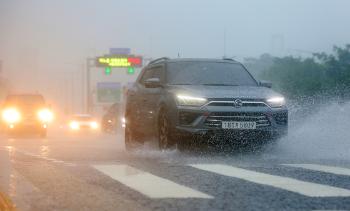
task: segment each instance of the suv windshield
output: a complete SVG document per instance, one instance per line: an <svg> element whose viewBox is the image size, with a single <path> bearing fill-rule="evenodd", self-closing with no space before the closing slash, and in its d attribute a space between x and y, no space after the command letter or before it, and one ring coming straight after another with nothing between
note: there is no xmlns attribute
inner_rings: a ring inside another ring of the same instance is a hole
<svg viewBox="0 0 350 211"><path fill-rule="evenodd" d="M244 69L242 65L238 64L229 63L221 62L203 62L193 61L187 62L172 62L168 63L167 80L168 84L177 85L211 85L244 86L257 86L256 82L248 72Z"/></svg>

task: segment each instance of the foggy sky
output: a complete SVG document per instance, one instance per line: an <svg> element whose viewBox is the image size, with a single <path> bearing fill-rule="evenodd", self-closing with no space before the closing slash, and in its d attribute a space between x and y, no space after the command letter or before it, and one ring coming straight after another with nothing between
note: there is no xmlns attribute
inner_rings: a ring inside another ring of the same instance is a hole
<svg viewBox="0 0 350 211"><path fill-rule="evenodd" d="M177 57L178 53L183 57L222 57L224 53L224 34L226 34L226 56L234 56L238 58L253 56L258 56L263 53L271 53L277 55L285 55L289 54L307 56L308 52L331 51L333 45L341 46L350 42L350 1L346 0L243 0L238 1L230 0L178 0L174 1L154 0L124 0L15 0L0 0L0 59L4 64L4 72L5 76L19 83L25 88L31 87L36 89L49 88L56 89L51 80L49 84L45 78L52 77L61 78L72 77L62 72L75 72L77 78L85 57L101 55L107 53L110 47L130 47L134 53L153 58L162 56Z"/></svg>

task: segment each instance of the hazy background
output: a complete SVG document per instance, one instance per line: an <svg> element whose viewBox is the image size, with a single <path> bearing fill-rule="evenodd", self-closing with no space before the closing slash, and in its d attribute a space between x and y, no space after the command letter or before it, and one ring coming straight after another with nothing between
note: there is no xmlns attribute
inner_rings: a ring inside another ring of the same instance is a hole
<svg viewBox="0 0 350 211"><path fill-rule="evenodd" d="M275 56L295 55L304 57L310 56L312 52L330 52L334 44L340 46L350 42L350 1L346 0L250 0L232 1L178 0L174 1L150 0L146 1L136 0L131 1L107 0L94 1L90 0L0 0L0 60L2 60L2 77L8 78L12 85L12 89L30 92L38 91L57 101L68 98L75 99L79 104L81 95L80 83L84 66L85 58L106 54L110 47L130 47L133 53L152 58L164 56L175 57L179 54L183 57L211 57L218 58L225 55L239 60L245 57L257 57L263 53L269 53Z"/></svg>

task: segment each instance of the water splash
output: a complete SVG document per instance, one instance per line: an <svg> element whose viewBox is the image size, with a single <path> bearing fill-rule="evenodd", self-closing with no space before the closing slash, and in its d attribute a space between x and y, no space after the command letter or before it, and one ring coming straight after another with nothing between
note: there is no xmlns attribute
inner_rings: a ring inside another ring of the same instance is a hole
<svg viewBox="0 0 350 211"><path fill-rule="evenodd" d="M299 116L292 121L289 132L288 137L282 138L277 146L278 152L281 156L294 157L304 159L327 159L350 160L350 103L338 104L340 103L333 103L327 106L324 105L318 108L314 113L309 116ZM293 111L290 112L293 116Z"/></svg>

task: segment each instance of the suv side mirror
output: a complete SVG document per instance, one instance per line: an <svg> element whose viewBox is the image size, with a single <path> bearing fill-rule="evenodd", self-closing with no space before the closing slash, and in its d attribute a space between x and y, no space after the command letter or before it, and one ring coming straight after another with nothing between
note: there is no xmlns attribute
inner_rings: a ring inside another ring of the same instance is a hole
<svg viewBox="0 0 350 211"><path fill-rule="evenodd" d="M272 88L272 83L271 82L263 81L259 81L259 86L270 88Z"/></svg>
<svg viewBox="0 0 350 211"><path fill-rule="evenodd" d="M159 78L150 78L144 81L144 83L145 87L148 88L157 88L162 87L162 85Z"/></svg>

